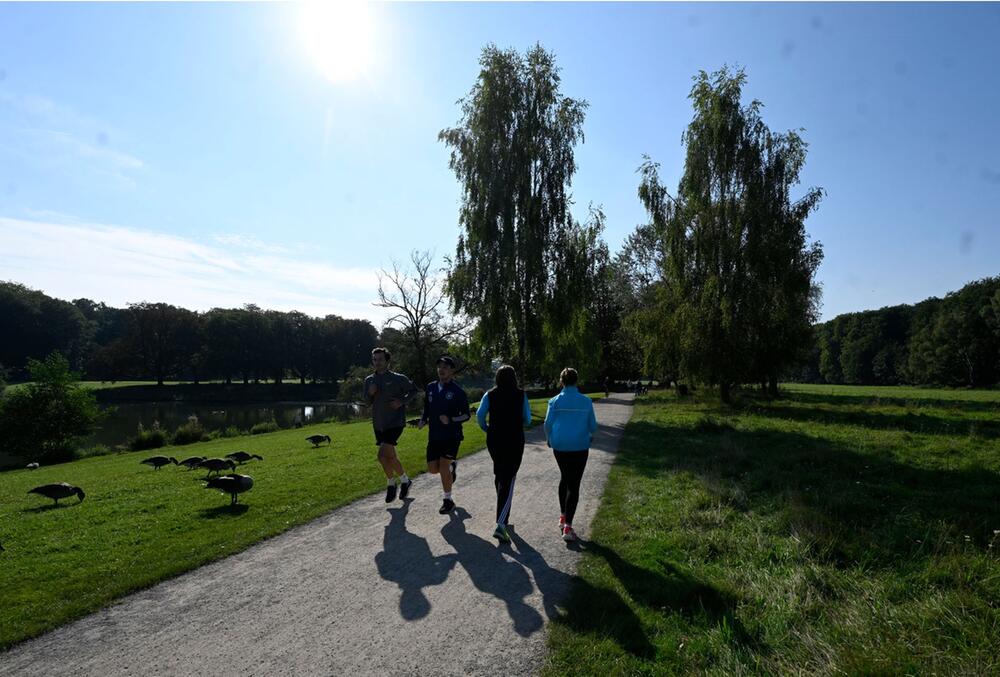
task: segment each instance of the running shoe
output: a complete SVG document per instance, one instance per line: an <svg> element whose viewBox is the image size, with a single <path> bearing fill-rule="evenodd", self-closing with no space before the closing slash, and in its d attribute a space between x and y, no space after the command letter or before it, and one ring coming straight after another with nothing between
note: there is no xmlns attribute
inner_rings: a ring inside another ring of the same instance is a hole
<svg viewBox="0 0 1000 677"><path fill-rule="evenodd" d="M395 484L391 484L387 486L385 502L390 503L395 500L397 493L397 488Z"/></svg>
<svg viewBox="0 0 1000 677"><path fill-rule="evenodd" d="M450 464L451 478L453 483L457 480L457 461L453 460Z"/></svg>
<svg viewBox="0 0 1000 677"><path fill-rule="evenodd" d="M455 508L455 504L452 499L445 498L439 511L440 514L447 514L451 512Z"/></svg>
<svg viewBox="0 0 1000 677"><path fill-rule="evenodd" d="M406 483L401 483L399 486L399 499L402 500L407 499L409 491L412 484L412 480L408 480Z"/></svg>
<svg viewBox="0 0 1000 677"><path fill-rule="evenodd" d="M578 538L573 529L570 525L564 525L562 533L562 537L565 542L572 542L577 540Z"/></svg>
<svg viewBox="0 0 1000 677"><path fill-rule="evenodd" d="M497 539L500 543L511 543L511 538L507 530L503 524L497 524L495 531L493 533L493 537Z"/></svg>
<svg viewBox="0 0 1000 677"><path fill-rule="evenodd" d="M565 514L560 514L559 521L559 533L561 534L563 533L566 522Z"/></svg>

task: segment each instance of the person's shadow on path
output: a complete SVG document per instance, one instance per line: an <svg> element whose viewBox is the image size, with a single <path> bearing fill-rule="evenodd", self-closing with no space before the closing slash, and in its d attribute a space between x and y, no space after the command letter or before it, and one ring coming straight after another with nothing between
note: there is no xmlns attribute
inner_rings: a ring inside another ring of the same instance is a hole
<svg viewBox="0 0 1000 677"><path fill-rule="evenodd" d="M515 560L532 573L534 581L542 595L545 614L550 621L566 625L579 632L594 633L598 636L609 636L620 646L633 655L649 658L655 654L655 648L645 633L640 620L618 593L609 589L595 587L585 580L551 567L541 554L511 529ZM601 609L601 614L595 614L593 609ZM614 622L606 622L606 618L613 618Z"/></svg>
<svg viewBox="0 0 1000 677"><path fill-rule="evenodd" d="M523 599L534 592L534 587L527 572L521 564L507 560L503 553L511 550L498 548L494 543L467 532L464 522L472 516L464 509L460 507L451 512L449 521L441 530L442 536L455 549L457 560L465 569L476 588L503 600L519 636L527 637L542 629L544 621L539 612L526 603Z"/></svg>
<svg viewBox="0 0 1000 677"><path fill-rule="evenodd" d="M405 522L412 499L406 499L401 507L387 509L391 516L390 522L384 527L383 550L375 556L374 561L380 575L385 580L395 582L401 589L399 605L402 618L415 621L428 615L431 606L422 588L444 583L456 561L456 555L434 556L426 540L408 531Z"/></svg>

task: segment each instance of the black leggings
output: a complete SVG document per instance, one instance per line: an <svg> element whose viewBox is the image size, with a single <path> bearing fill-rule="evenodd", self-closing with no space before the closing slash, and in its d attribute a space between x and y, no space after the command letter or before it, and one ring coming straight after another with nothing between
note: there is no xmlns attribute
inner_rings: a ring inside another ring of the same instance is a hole
<svg viewBox="0 0 1000 677"><path fill-rule="evenodd" d="M499 450L492 446L488 450L493 461L497 499L496 508L496 520L498 524L507 524L509 520L515 479L523 458L523 444L514 444L512 449Z"/></svg>
<svg viewBox="0 0 1000 677"><path fill-rule="evenodd" d="M578 504L580 485L589 454L589 450L569 452L553 451L561 475L559 486L559 501L561 514L565 515L567 524L571 524Z"/></svg>

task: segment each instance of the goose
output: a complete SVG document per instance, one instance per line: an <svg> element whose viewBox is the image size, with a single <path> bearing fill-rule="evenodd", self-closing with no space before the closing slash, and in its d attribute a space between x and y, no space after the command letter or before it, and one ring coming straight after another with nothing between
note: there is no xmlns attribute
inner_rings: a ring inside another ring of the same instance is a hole
<svg viewBox="0 0 1000 677"><path fill-rule="evenodd" d="M236 463L230 459L210 458L199 463L198 466L208 469L208 476L214 471L217 475L222 469L227 468L234 471L236 468Z"/></svg>
<svg viewBox="0 0 1000 677"><path fill-rule="evenodd" d="M331 442L331 438L327 435L323 435L315 434L317 435L312 435L306 438L306 440L314 445L314 447L318 447L322 441L326 441L329 445Z"/></svg>
<svg viewBox="0 0 1000 677"><path fill-rule="evenodd" d="M256 459L261 461L265 460L261 456L243 451L238 451L226 455L227 458L242 464L252 459Z"/></svg>
<svg viewBox="0 0 1000 677"><path fill-rule="evenodd" d="M182 465L188 468L189 471L194 469L199 466L200 463L205 460L205 457L196 456L190 457L178 462L178 465Z"/></svg>
<svg viewBox="0 0 1000 677"><path fill-rule="evenodd" d="M412 427L416 427L418 426L421 419L418 417L407 420L407 425Z"/></svg>
<svg viewBox="0 0 1000 677"><path fill-rule="evenodd" d="M40 466L38 462L34 462L27 464L26 468L30 470L35 470L39 468Z"/></svg>
<svg viewBox="0 0 1000 677"><path fill-rule="evenodd" d="M28 491L29 494L33 493L41 495L54 500L56 505L58 505L58 500L74 495L78 496L80 503L84 500L85 494L82 489L64 482L58 483L48 484L36 487Z"/></svg>
<svg viewBox="0 0 1000 677"><path fill-rule="evenodd" d="M252 477L238 474L227 474L227 475L209 479L206 488L214 488L231 495L231 505L235 505L238 501L238 494L248 491L253 487L254 481Z"/></svg>
<svg viewBox="0 0 1000 677"><path fill-rule="evenodd" d="M143 460L139 463L153 466L155 470L158 470L165 465L172 464L177 465L177 461L174 457L158 456L154 456Z"/></svg>

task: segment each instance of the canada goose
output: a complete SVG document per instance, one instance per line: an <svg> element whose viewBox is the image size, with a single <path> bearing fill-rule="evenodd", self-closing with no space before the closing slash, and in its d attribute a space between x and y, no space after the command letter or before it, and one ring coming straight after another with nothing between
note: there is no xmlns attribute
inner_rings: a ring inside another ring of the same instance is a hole
<svg viewBox="0 0 1000 677"><path fill-rule="evenodd" d="M188 468L189 471L194 469L199 466L200 463L205 460L205 457L196 456L190 457L178 462L178 465L182 465Z"/></svg>
<svg viewBox="0 0 1000 677"><path fill-rule="evenodd" d="M252 459L256 459L261 461L264 460L261 456L243 451L238 451L226 455L227 458L242 464Z"/></svg>
<svg viewBox="0 0 1000 677"><path fill-rule="evenodd" d="M26 468L30 470L35 470L39 468L39 463L37 462L34 462L27 464Z"/></svg>
<svg viewBox="0 0 1000 677"><path fill-rule="evenodd" d="M252 477L238 474L230 474L223 476L209 479L206 488L214 488L231 495L231 505L235 505L238 501L238 494L248 491L253 487L254 482Z"/></svg>
<svg viewBox="0 0 1000 677"><path fill-rule="evenodd" d="M82 489L66 483L54 483L40 486L32 489L27 492L42 495L55 501L55 505L58 505L58 499L67 498L75 494L78 496L80 503L84 500L85 494Z"/></svg>
<svg viewBox="0 0 1000 677"><path fill-rule="evenodd" d="M143 460L139 463L153 466L155 470L158 470L165 465L172 464L177 465L177 461L174 457L158 456L154 456Z"/></svg>
<svg viewBox="0 0 1000 677"><path fill-rule="evenodd" d="M327 435L315 435L311 435L305 439L314 445L314 447L318 447L321 442L326 441L329 445L331 442L331 438Z"/></svg>
<svg viewBox="0 0 1000 677"><path fill-rule="evenodd" d="M236 468L236 463L230 459L211 458L203 461L198 464L201 467L208 469L208 475L210 476L212 472L219 473L222 469L227 468L234 471Z"/></svg>

